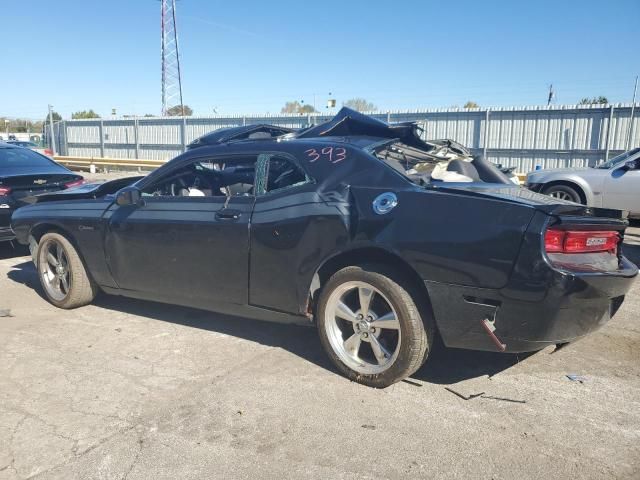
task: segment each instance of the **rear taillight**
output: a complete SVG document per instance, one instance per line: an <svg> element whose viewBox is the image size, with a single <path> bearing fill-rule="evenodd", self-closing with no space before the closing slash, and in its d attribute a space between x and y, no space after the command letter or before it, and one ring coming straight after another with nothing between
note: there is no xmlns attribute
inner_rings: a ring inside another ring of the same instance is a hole
<svg viewBox="0 0 640 480"><path fill-rule="evenodd" d="M52 150L47 148L48 149L44 149L44 154L48 156L53 157L53 152Z"/></svg>
<svg viewBox="0 0 640 480"><path fill-rule="evenodd" d="M10 187L6 187L0 186L0 196L5 196L10 194L12 190L11 189Z"/></svg>
<svg viewBox="0 0 640 480"><path fill-rule="evenodd" d="M71 188L79 186L85 184L86 182L82 177L81 179L75 180L71 182L67 183L65 183L65 187L67 188Z"/></svg>
<svg viewBox="0 0 640 480"><path fill-rule="evenodd" d="M616 253L620 239L620 234L616 231L579 231L548 229L545 234L545 248L548 253L565 253L569 254L576 253L603 252L609 252Z"/></svg>

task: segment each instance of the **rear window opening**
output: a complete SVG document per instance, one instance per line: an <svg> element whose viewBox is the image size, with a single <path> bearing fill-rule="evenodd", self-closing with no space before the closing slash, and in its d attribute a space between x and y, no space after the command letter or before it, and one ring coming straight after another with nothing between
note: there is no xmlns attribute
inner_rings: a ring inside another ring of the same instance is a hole
<svg viewBox="0 0 640 480"><path fill-rule="evenodd" d="M45 166L50 167L54 162L44 156L29 149L17 147L5 148L0 147L0 169L4 168L23 167L41 167Z"/></svg>
<svg viewBox="0 0 640 480"><path fill-rule="evenodd" d="M441 140L430 142L416 141L416 145L410 145L397 140L392 140L376 146L370 149L370 153L413 182L420 185L442 182L453 183L473 183L477 182L513 184L498 168L480 156L474 157L465 147L450 140Z"/></svg>

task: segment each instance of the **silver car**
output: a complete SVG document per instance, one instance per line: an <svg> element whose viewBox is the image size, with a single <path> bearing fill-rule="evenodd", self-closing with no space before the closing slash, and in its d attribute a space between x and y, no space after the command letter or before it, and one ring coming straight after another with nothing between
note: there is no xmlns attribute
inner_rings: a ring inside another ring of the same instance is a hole
<svg viewBox="0 0 640 480"><path fill-rule="evenodd" d="M526 180L526 185L529 189L561 199L596 207L624 210L628 211L630 217L640 218L640 147L617 156L595 167L566 169L540 170L529 173Z"/></svg>

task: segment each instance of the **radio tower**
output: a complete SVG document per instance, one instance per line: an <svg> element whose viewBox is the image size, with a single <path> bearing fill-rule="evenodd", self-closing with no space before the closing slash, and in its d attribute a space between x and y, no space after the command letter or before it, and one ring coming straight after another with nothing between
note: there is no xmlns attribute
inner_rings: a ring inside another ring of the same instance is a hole
<svg viewBox="0 0 640 480"><path fill-rule="evenodd" d="M175 0L161 0L161 44L162 66L162 116L167 115L167 111L173 107L180 106L182 110L182 114L184 117L184 107L182 95L181 75L179 55Z"/></svg>

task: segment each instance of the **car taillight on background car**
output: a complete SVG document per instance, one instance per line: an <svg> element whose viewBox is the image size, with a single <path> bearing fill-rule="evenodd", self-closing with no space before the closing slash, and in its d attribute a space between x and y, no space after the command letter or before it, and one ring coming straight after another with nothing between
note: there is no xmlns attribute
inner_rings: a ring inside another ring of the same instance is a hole
<svg viewBox="0 0 640 480"><path fill-rule="evenodd" d="M82 177L81 179L75 180L71 182L67 183L65 183L65 187L67 188L71 188L79 186L85 184L86 182Z"/></svg>
<svg viewBox="0 0 640 480"><path fill-rule="evenodd" d="M578 231L568 230L548 229L545 234L545 248L548 253L563 253L567 254L580 253L603 252L617 253L620 240L620 234L616 231Z"/></svg>
<svg viewBox="0 0 640 480"><path fill-rule="evenodd" d="M53 151L50 149L46 148L45 150L44 148L44 154L48 156L53 157Z"/></svg>
<svg viewBox="0 0 640 480"><path fill-rule="evenodd" d="M12 190L11 189L10 187L6 187L0 186L0 196L5 196L10 194Z"/></svg>

